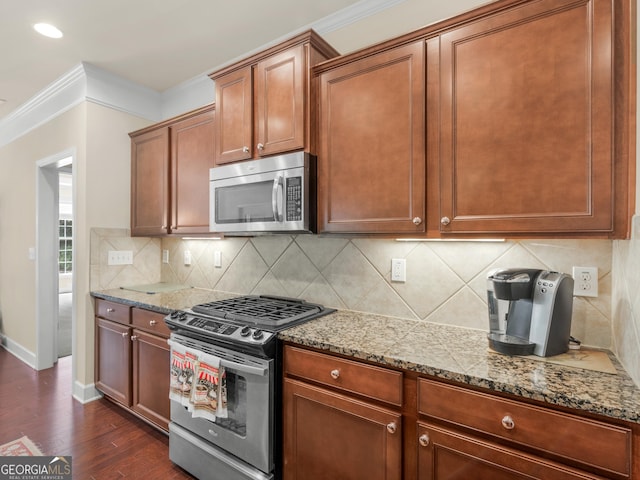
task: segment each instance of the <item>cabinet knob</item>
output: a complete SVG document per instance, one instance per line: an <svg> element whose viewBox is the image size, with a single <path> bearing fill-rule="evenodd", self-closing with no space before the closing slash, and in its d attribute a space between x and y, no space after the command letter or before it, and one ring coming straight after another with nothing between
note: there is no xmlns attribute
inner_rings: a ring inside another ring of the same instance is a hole
<svg viewBox="0 0 640 480"><path fill-rule="evenodd" d="M242 151L245 153L249 153L250 150L249 147L245 146L242 149Z"/></svg>
<svg viewBox="0 0 640 480"><path fill-rule="evenodd" d="M333 379L338 379L340 375L340 371L337 369L335 369L331 371L330 374Z"/></svg>
<svg viewBox="0 0 640 480"><path fill-rule="evenodd" d="M397 428L397 426L395 422L390 422L392 423L387 424L386 428L387 430L390 434L394 434L396 432Z"/></svg>
<svg viewBox="0 0 640 480"><path fill-rule="evenodd" d="M515 428L515 423L511 416L507 415L506 415L502 418L501 422L503 427L508 430L511 430Z"/></svg>
<svg viewBox="0 0 640 480"><path fill-rule="evenodd" d="M107 308L106 312L107 311L109 313L114 313L115 311L115 309L111 308Z"/></svg>
<svg viewBox="0 0 640 480"><path fill-rule="evenodd" d="M155 326L157 323L157 321L155 320L150 320L149 323L150 326Z"/></svg>
<svg viewBox="0 0 640 480"><path fill-rule="evenodd" d="M128 333L126 332L122 332L121 334L123 338L126 338L128 335Z"/></svg>
<svg viewBox="0 0 640 480"><path fill-rule="evenodd" d="M131 341L133 341L137 340L138 337L136 335L132 335L131 337Z"/></svg>
<svg viewBox="0 0 640 480"><path fill-rule="evenodd" d="M419 437L419 444L424 447L426 447L429 445L430 441L428 434L424 434Z"/></svg>
<svg viewBox="0 0 640 480"><path fill-rule="evenodd" d="M421 224L422 223L422 219L419 217L414 217L412 221L416 226Z"/></svg>
<svg viewBox="0 0 640 480"><path fill-rule="evenodd" d="M441 218L441 221L440 221L443 226L449 225L451 222L450 218L445 216Z"/></svg>
<svg viewBox="0 0 640 480"><path fill-rule="evenodd" d="M257 149L261 151L264 150L264 144L260 143L257 144Z"/></svg>

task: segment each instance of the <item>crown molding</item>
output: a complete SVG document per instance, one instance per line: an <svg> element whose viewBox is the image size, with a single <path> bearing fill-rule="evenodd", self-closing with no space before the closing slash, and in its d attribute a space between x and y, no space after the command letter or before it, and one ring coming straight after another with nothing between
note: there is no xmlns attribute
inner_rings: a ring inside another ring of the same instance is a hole
<svg viewBox="0 0 640 480"><path fill-rule="evenodd" d="M45 88L10 114L0 120L0 147L4 146L62 114L84 101L87 101L125 112L154 122L177 115L210 103L214 100L214 89L206 72L161 93L130 81L85 62L81 62L68 72ZM321 35L341 28L394 6L407 0L362 0L354 4L300 29L301 32L312 28ZM299 31L295 31L276 40L272 44L277 44ZM258 52L271 45L271 43L256 50ZM252 53L248 52L243 58Z"/></svg>

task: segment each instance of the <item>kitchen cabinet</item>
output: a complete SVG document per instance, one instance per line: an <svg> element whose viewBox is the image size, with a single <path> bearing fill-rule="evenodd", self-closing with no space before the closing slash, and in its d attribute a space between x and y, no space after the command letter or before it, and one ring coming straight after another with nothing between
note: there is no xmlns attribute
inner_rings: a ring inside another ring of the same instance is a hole
<svg viewBox="0 0 640 480"><path fill-rule="evenodd" d="M163 314L100 299L96 299L96 361L95 370L96 388L128 410L157 427L167 431L170 416L169 381L170 351L167 342L169 331L163 320Z"/></svg>
<svg viewBox="0 0 640 480"><path fill-rule="evenodd" d="M403 233L416 234L425 232L425 87L425 41L417 41L372 53L367 50L356 56L349 56L313 70L318 82L319 99L318 126L319 130L318 191L318 233Z"/></svg>
<svg viewBox="0 0 640 480"><path fill-rule="evenodd" d="M203 108L130 134L132 143L131 160L132 167L131 192L131 230L133 236L148 236L174 234L201 234L209 232L209 169L214 166L214 134L215 114L214 105Z"/></svg>
<svg viewBox="0 0 640 480"><path fill-rule="evenodd" d="M635 58L632 34L632 2L612 0L543 0L537 1L501 0L313 67L318 89L318 232L440 238L485 237L571 237L628 238L631 218L635 210Z"/></svg>
<svg viewBox="0 0 640 480"><path fill-rule="evenodd" d="M427 480L447 478L468 478L470 471L475 478L499 479L516 478L564 479L583 478L629 478L631 473L632 445L632 433L630 429L485 394L419 377L417 390L418 426L414 445L418 452L418 478Z"/></svg>
<svg viewBox="0 0 640 480"><path fill-rule="evenodd" d="M402 417L397 404L402 398L402 373L370 366L288 346L285 349L284 365L285 375L283 390L284 479L361 479L400 480L402 473Z"/></svg>
<svg viewBox="0 0 640 480"><path fill-rule="evenodd" d="M323 60L336 56L337 52L311 30L282 43L209 75L215 82L217 112L215 161L217 165L290 151L302 149L313 152L313 145L310 130L311 101L309 68Z"/></svg>
<svg viewBox="0 0 640 480"><path fill-rule="evenodd" d="M628 33L623 19L624 3L611 0L542 0L535 2L522 2L444 32L440 35L440 59L438 83L432 83L434 103L428 106L428 112L438 112L439 116L433 151L440 163L439 199L430 210L433 229L446 236L464 234L525 234L529 235L578 234L623 238L627 235L633 193L629 186L629 177L633 172L624 143L615 145L628 130L629 81L622 64L629 61L629 53L623 51L621 37Z"/></svg>
<svg viewBox="0 0 640 480"><path fill-rule="evenodd" d="M411 371L390 369L383 366L288 343L284 347L283 421L284 425L284 478L289 480L307 478L400 478L426 480L501 479L623 479L638 478L638 430L627 423L603 420L564 408L553 408L531 401L451 383Z"/></svg>

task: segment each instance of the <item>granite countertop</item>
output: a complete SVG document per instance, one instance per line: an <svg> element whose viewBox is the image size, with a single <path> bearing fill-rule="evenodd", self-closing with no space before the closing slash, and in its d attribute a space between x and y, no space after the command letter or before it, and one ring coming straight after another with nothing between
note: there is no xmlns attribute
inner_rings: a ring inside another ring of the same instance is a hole
<svg viewBox="0 0 640 480"><path fill-rule="evenodd" d="M425 374L493 391L506 393L551 404L636 423L640 423L640 389L625 371L613 354L606 352L616 373L607 373L545 362L523 357L514 357L498 354L489 350L485 331L350 311L342 310L280 332L279 336L282 340L384 365ZM238 295L196 288L190 288L152 294L118 289L91 292L95 297L127 304L163 313L169 313L173 310L189 308L196 304L228 298Z"/></svg>

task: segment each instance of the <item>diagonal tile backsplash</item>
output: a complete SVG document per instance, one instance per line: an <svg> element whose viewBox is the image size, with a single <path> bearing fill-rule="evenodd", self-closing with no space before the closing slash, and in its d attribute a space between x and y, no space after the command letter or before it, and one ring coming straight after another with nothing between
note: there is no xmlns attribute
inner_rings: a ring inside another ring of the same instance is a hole
<svg viewBox="0 0 640 480"><path fill-rule="evenodd" d="M243 237L220 240L184 240L172 237L158 238L131 237L127 229L93 229L91 233L91 290L97 290L159 282L177 283L240 294L269 294L300 298L332 307L487 330L488 326L486 307L486 275L493 268L526 267L550 269L570 273L573 266L597 266L599 273L599 296L595 298L575 297L571 333L588 345L606 348L613 347L611 314L612 268L612 240L531 240L496 242L412 242L378 239L320 237L315 235ZM629 280L629 285L640 285L639 269L625 267L625 258L638 258L637 241L618 242L616 250L620 269ZM134 265L108 266L107 260L108 250L133 250ZM391 282L391 258L404 258L407 262L407 282ZM638 288L631 286L626 309L628 320L635 327L639 302ZM161 263L162 249L169 252L169 263ZM185 265L185 254L188 250L192 264ZM221 259L220 267L214 266L217 251ZM617 344L627 341L619 334Z"/></svg>
<svg viewBox="0 0 640 480"><path fill-rule="evenodd" d="M244 294L269 294L301 298L333 307L487 330L486 297L486 274L493 268L525 267L551 269L571 274L572 266L597 266L599 270L599 298L575 298L571 333L588 345L611 348L611 276L612 240L533 240L493 242L411 242L377 239L353 239L300 235L296 236L276 235L249 238L229 238L222 240L184 240L177 238L163 238L161 248L169 251L170 263L161 265L161 281ZM407 262L407 281L403 283L391 282L391 258L405 258ZM188 266L184 265L184 253L189 250L193 262ZM221 252L221 267L214 267L215 252Z"/></svg>

